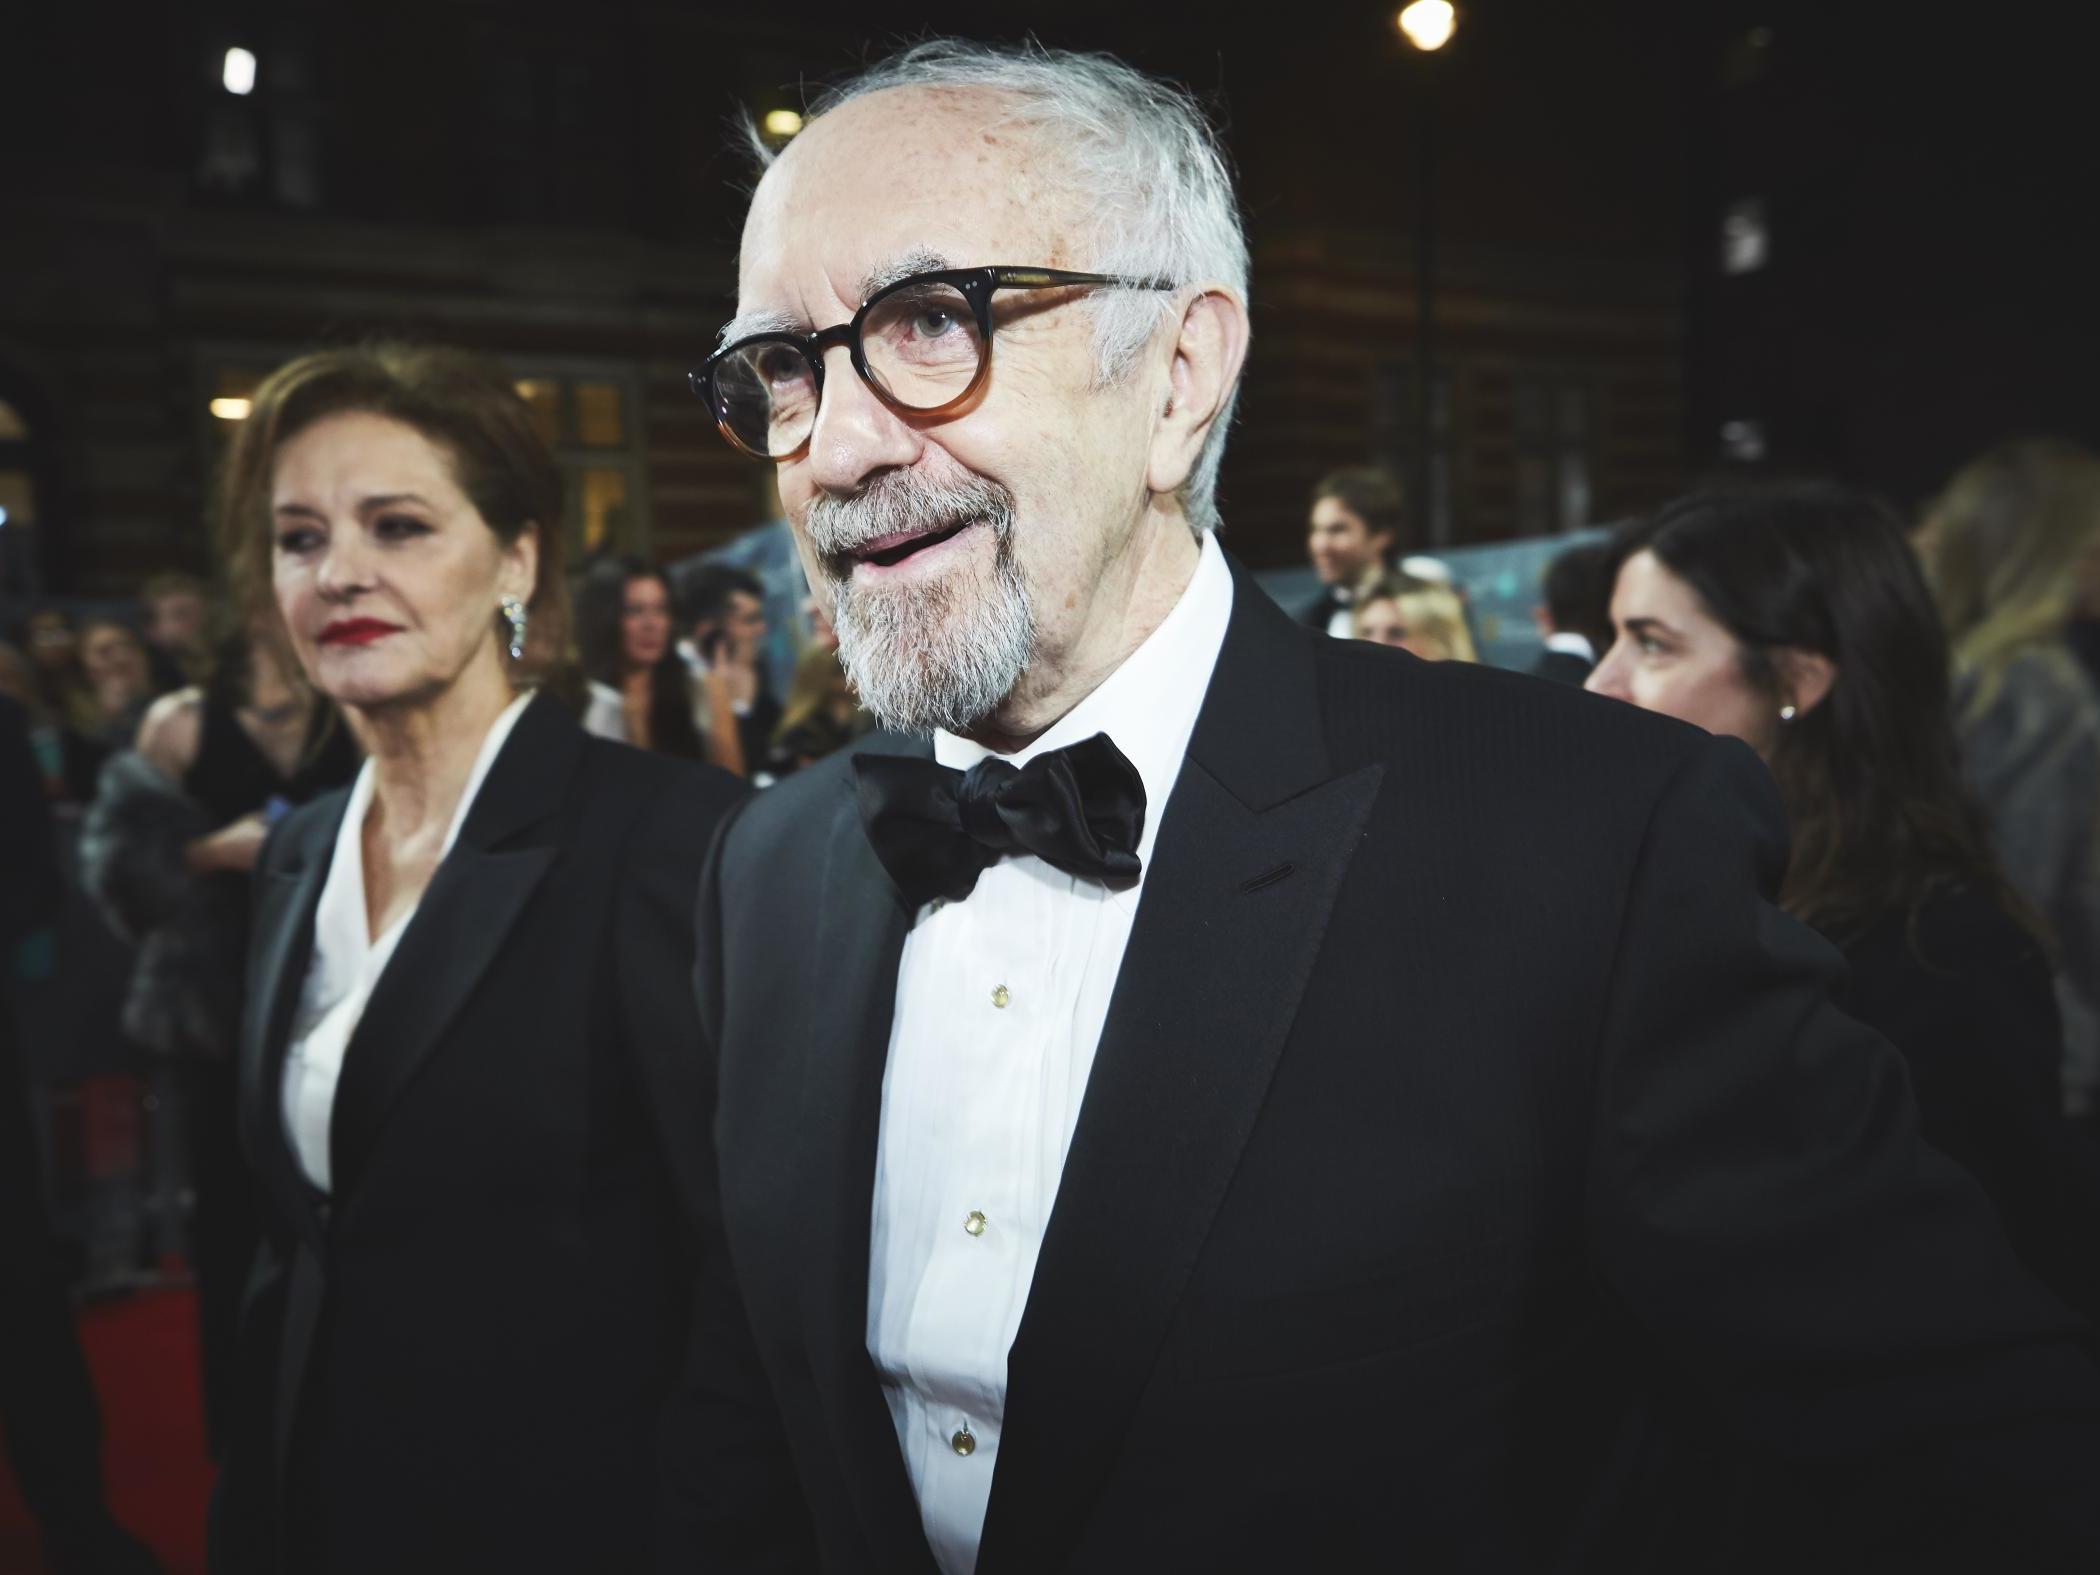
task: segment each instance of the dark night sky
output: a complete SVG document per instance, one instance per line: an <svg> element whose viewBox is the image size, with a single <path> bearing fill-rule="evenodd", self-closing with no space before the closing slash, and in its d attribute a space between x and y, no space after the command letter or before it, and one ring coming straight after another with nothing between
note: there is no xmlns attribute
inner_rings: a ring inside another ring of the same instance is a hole
<svg viewBox="0 0 2100 1575"><path fill-rule="evenodd" d="M1959 30L1942 9L1858 0L1469 0L1456 44L1436 65L1442 244L1544 260L1620 260L1680 267L1690 286L1686 370L1695 428L1751 398L1790 408L1788 457L1917 497L1956 452L2028 426L2100 440L2100 412L2084 362L2100 326L2090 197L2096 139L2076 7L2001 7ZM906 9L830 3L743 6L604 0L587 7L530 0L276 0L153 8L81 1L18 9L0 35L38 68L0 99L16 121L0 145L29 152L13 167L93 193L125 160L160 160L178 189L208 93L208 63L229 32L304 26L316 40L332 100L329 206L354 218L473 224L457 174L485 115L463 61L513 37L607 63L603 120L676 106L617 160L598 226L730 249L741 205L724 125L738 100L790 101L796 76L825 77L900 38L944 29L1111 50L1188 82L1222 106L1256 241L1300 230L1402 232L1412 225L1413 108L1423 64L1396 36L1390 6L1341 0L1241 7L1095 3L1017 9L937 0ZM1742 311L1708 282L1719 203L1764 187L1774 202L1774 268ZM1731 127L1720 67L1726 39L1758 24L1774 30L1777 67L1754 128Z"/></svg>

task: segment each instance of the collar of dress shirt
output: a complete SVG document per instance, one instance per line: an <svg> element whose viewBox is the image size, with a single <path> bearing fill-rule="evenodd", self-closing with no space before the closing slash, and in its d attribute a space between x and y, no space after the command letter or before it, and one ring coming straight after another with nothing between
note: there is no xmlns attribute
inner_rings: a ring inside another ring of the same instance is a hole
<svg viewBox="0 0 2100 1575"><path fill-rule="evenodd" d="M1545 636L1543 644L1546 650L1576 655L1594 664L1596 659L1592 643L1580 633L1556 631Z"/></svg>
<svg viewBox="0 0 2100 1575"><path fill-rule="evenodd" d="M1179 771L1229 623L1235 590L1230 571L1211 532L1202 538L1198 565L1185 591L1164 620L1114 672L1067 714L1024 749L1004 757L1018 768L1039 754L1105 732L1137 769L1144 784L1147 810L1137 856L1147 870L1163 812ZM993 752L980 744L945 731L934 732L935 757L942 765L964 771ZM1134 902L1137 886L1121 895Z"/></svg>
<svg viewBox="0 0 2100 1575"><path fill-rule="evenodd" d="M334 853L316 914L317 950L340 965L357 966L378 940L370 935L363 876L361 830L371 805L375 785L373 763L368 757L357 773L337 836ZM480 748L450 822L440 854L440 862L454 845L480 788L520 716L533 699L534 691L522 691L491 725Z"/></svg>

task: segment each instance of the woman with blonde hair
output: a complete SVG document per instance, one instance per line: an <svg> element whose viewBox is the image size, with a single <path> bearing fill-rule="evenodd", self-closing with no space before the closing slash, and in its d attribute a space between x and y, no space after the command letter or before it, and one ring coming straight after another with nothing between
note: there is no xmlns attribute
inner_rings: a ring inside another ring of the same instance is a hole
<svg viewBox="0 0 2100 1575"><path fill-rule="evenodd" d="M1403 648L1426 660L1478 661L1477 652L1466 621L1463 601L1450 586L1395 572L1373 582L1357 600L1353 623L1353 637Z"/></svg>
<svg viewBox="0 0 2100 1575"><path fill-rule="evenodd" d="M2079 445L2052 439L2025 439L1997 447L1963 467L1929 511L1917 539L1953 652L1955 712L1968 774L1985 811L2003 868L2053 929L2060 965L2058 992L2065 1025L2064 1091L2067 1110L2088 1121L2100 1110L2100 701L2066 637L2100 550L2100 458Z"/></svg>

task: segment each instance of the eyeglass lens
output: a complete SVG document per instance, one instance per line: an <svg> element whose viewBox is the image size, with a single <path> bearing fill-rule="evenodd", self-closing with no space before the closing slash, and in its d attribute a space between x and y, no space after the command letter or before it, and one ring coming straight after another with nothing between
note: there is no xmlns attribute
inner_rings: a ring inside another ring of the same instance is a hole
<svg viewBox="0 0 2100 1575"><path fill-rule="evenodd" d="M872 301L860 327L867 378L894 404L905 409L934 410L953 402L968 391L983 362L986 346L970 301L953 285L919 280ZM715 366L714 385L719 417L749 450L779 458L792 454L810 437L819 400L816 373L801 348L779 341L762 341L725 357Z"/></svg>

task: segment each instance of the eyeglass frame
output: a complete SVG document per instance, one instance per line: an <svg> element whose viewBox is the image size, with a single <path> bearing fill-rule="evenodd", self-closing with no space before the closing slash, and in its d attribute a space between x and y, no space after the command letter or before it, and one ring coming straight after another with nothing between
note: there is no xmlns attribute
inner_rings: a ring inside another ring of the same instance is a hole
<svg viewBox="0 0 2100 1575"><path fill-rule="evenodd" d="M785 454L760 453L734 434L713 391L715 370L726 358L757 344L782 344L799 352L812 369L815 394L811 414L811 436L822 401L825 381L825 359L829 349L843 345L860 380L888 408L905 417L938 417L959 408L979 391L990 372L995 334L991 311L992 297L999 290L1095 286L1170 291L1179 287L1172 280L1009 265L994 265L967 269L935 270L913 274L889 284L867 298L849 321L807 334L773 331L749 335L719 349L688 375L690 386L715 417L719 431L734 448L754 458L777 464L789 461L808 448L809 435ZM935 407L903 405L880 386L868 367L861 335L864 323L875 306L899 291L932 283L953 286L973 310L983 349L976 372L963 392Z"/></svg>

